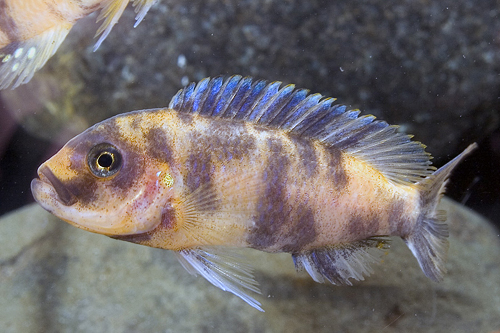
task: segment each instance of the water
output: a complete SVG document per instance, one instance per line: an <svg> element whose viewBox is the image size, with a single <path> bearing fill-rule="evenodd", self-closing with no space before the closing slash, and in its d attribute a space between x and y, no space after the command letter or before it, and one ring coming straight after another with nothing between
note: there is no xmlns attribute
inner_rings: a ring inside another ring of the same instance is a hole
<svg viewBox="0 0 500 333"><path fill-rule="evenodd" d="M96 15L79 21L54 57L37 73L29 84L0 92L0 215L32 202L29 186L38 166L70 138L96 122L118 113L134 110L166 106L177 90L187 83L208 76L239 74L289 83L337 98L339 102L395 124L427 145L439 167L473 141L480 142L480 149L459 168L451 179L447 194L477 211L499 225L500 189L500 146L498 124L500 105L500 46L498 39L500 9L495 1L442 1L438 3L421 3L394 1L249 1L163 1L153 7L139 26L133 30L135 12L129 7L97 52L93 52ZM350 289L315 284L306 277L296 278L290 266L274 272L259 271L259 281L263 284L264 296L270 295L265 315L260 316L231 296L198 281L194 291L189 284L177 289L189 289L189 298L204 304L216 298L218 313L205 309L203 313L190 312L189 303L172 307L163 295L174 294L167 283L150 279L139 272L129 272L125 261L154 270L160 279L164 269L171 284L181 283L188 276L184 271L162 266L163 251L109 246L105 237L87 239L80 244L82 252L72 245L72 240L86 237L56 224L35 234L50 241L48 245L33 236L34 248L42 245L40 254L19 251L18 262L7 255L0 260L3 278L21 280L18 296L27 298L42 327L53 330L59 326L85 331L91 317L99 318L99 307L106 307L108 314L131 311L131 303L147 294L147 310L136 309L139 316L125 325L120 321L121 331L146 329L168 331L166 323L184 314L203 317L205 325L190 325L189 321L177 329L212 331L237 327L242 331L282 331L295 328L286 325L286 318L304 318L301 329L318 331L325 329L345 332L356 331L348 322L367 322L362 327L373 330L397 331L398 323L413 322L408 318L423 317L412 329L416 332L437 331L447 319L462 324L463 332L475 331L473 324L446 307L450 303L467 304L471 296L479 305L484 294L479 286L473 296L460 294L461 285L473 288L455 273L463 267L451 259L449 285L428 284L412 260L415 275L408 276L405 269L389 268L389 274L380 267L374 279ZM74 279L84 279L82 291L91 278L57 272L60 264L72 268L74 258L85 262L95 260L102 266L83 266L111 279L135 276L141 283L129 278L130 292L106 283L112 292L97 288L108 297L103 300L80 295L73 299L66 289L57 287L62 280L75 290ZM82 254L86 246L103 246L110 251L129 251L129 257L101 262L103 254L89 258ZM462 233L457 228L457 240L471 239L472 253L488 253L469 228ZM463 260L477 261L485 285L495 280L479 258L461 253ZM32 224L12 235L15 244L33 244L25 240ZM384 275L401 274L397 287L384 285ZM481 317L476 321L479 328L493 330L491 318ZM33 299L56 310L50 314L36 310ZM57 238L49 232L65 231L66 246L57 245ZM162 312L166 317L147 320L148 311ZM271 327L267 315L274 314L283 320ZM318 308L306 310L319 302L330 315L325 317ZM85 313L80 321L71 321L81 308ZM252 320L232 312L233 305ZM423 284L423 290L412 286L405 294L405 284L413 286ZM22 262L35 263L32 269L23 268ZM168 265L178 265L170 256L166 258ZM142 288L151 283L160 291ZM392 308L381 310L384 302L391 304ZM413 307L408 304L425 304L429 307ZM500 304L493 296L488 304ZM63 309L58 302L73 305ZM393 293L404 295L394 301ZM350 302L350 297L367 305ZM145 263L135 256L146 256ZM491 267L499 264L489 260Z"/></svg>

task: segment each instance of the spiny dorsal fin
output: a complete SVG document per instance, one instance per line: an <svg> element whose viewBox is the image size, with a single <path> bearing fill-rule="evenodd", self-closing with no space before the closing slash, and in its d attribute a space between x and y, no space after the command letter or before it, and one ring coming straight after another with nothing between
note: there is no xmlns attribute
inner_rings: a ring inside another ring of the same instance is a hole
<svg viewBox="0 0 500 333"><path fill-rule="evenodd" d="M12 89L29 81L37 70L44 66L47 61L57 50L62 42L65 38L72 27L71 23L65 23L54 27L31 39L21 42L13 42L0 50L0 90L5 89L12 85Z"/></svg>
<svg viewBox="0 0 500 333"><path fill-rule="evenodd" d="M177 111L221 118L243 120L266 126L284 130L290 133L318 140L327 145L335 147L368 163L378 170L394 183L403 184L414 184L431 174L435 168L431 167L430 156L420 142L412 141L410 136L396 132L397 126L389 126L386 122L377 120L371 115L359 117L359 110L348 110L342 105L331 105L336 99L326 98L319 94L310 94L306 89L296 89L294 85L287 85L280 88L281 82L268 83L264 81L236 75L225 80L221 77L203 79L197 84L192 83L179 91L172 99L168 107Z"/></svg>
<svg viewBox="0 0 500 333"><path fill-rule="evenodd" d="M317 282L323 283L325 279L336 285L352 285L350 278L358 281L362 280L373 272L371 264L378 262L381 255L383 255L388 247L389 239L382 237L373 237L368 239L351 243L345 244L293 254L292 257L297 270L305 269L313 279Z"/></svg>

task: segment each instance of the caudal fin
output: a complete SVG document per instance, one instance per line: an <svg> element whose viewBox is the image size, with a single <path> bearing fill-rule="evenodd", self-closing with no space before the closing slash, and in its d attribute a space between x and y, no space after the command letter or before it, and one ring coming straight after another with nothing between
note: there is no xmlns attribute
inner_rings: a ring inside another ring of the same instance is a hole
<svg viewBox="0 0 500 333"><path fill-rule="evenodd" d="M445 263L449 246L448 237L449 234L446 222L446 212L436 210L438 204L445 190L445 186L452 170L470 153L477 148L477 144L475 143L469 146L459 155L429 176L417 184L420 192L420 199L422 210L415 227L409 235L403 238L414 255L417 259L425 275L434 281L438 282L442 280L443 276L446 272Z"/></svg>

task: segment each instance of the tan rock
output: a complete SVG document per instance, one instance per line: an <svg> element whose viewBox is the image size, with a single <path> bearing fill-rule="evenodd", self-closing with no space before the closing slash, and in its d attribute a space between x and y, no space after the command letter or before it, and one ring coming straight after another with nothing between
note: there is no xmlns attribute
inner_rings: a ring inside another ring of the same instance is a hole
<svg viewBox="0 0 500 333"><path fill-rule="evenodd" d="M376 266L374 275L350 287L314 283L305 273L295 273L291 257L286 254L274 255L251 250L244 250L256 268L256 278L261 283L262 295L258 298L266 312L260 313L233 295L215 288L202 278L191 276L180 266L172 252L126 243L83 231L66 224L34 204L2 218L0 222L0 318L3 332L282 332L489 332L500 329L500 243L498 232L481 216L449 200L443 200L442 207L448 210L451 234L448 272L443 283L433 283L423 275L416 261L401 240L395 238L383 264Z"/></svg>

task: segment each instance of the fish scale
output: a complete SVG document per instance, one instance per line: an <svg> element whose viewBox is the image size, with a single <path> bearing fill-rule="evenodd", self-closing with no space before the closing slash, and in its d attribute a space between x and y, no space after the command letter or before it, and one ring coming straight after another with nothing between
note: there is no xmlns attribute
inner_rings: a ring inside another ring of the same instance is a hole
<svg viewBox="0 0 500 333"><path fill-rule="evenodd" d="M291 85L233 76L228 78L208 78L183 88L172 98L168 108L136 111L116 116L95 125L71 140L55 155L41 166L32 184L33 196L43 207L76 227L133 243L175 251L182 265L192 274L200 274L214 285L239 297L260 311L260 304L250 293L259 291L250 267L230 252L234 248L253 248L261 251L290 253L297 269L305 269L315 281L349 285L354 280L362 280L372 272L371 264L378 262L388 248L389 236L401 237L412 251L426 276L435 281L443 279L448 245L448 231L444 213L436 210L451 170L475 148L475 143L439 170L433 167L423 145L373 116L359 116L360 111L333 104L334 100Z"/></svg>

